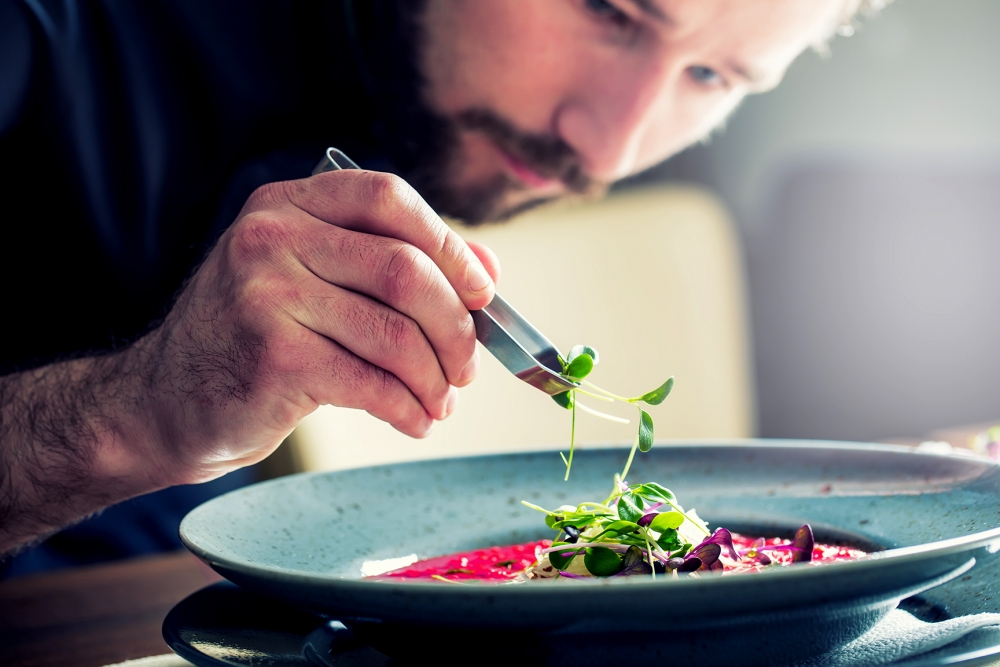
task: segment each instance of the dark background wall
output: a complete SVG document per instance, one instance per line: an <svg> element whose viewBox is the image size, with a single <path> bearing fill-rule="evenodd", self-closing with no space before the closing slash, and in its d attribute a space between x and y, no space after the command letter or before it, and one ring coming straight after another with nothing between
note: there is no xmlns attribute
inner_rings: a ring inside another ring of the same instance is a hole
<svg viewBox="0 0 1000 667"><path fill-rule="evenodd" d="M799 59L777 91L747 100L724 131L640 178L697 181L719 192L732 209L745 241L758 391L759 432L762 436L873 439L894 435L916 435L957 424L1000 419L1000 4L997 0L899 0L877 17L865 20L854 36L833 41L830 58L810 53Z"/></svg>

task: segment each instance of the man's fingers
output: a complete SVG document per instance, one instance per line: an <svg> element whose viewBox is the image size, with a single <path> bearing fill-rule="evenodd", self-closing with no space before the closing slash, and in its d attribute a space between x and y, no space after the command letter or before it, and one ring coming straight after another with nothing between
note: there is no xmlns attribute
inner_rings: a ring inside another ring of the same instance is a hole
<svg viewBox="0 0 1000 667"><path fill-rule="evenodd" d="M379 302L357 293L331 285L308 272L297 286L298 298L291 301L287 306L296 320L305 327L335 341L350 352L376 366L387 370L404 383L433 418L441 420L448 416L449 384L427 339L418 324L411 318Z"/></svg>
<svg viewBox="0 0 1000 667"><path fill-rule="evenodd" d="M480 260L487 271L490 275L495 285L498 284L501 274L501 269L499 260L495 253L487 246L478 242L472 241L466 241L469 247Z"/></svg>
<svg viewBox="0 0 1000 667"><path fill-rule="evenodd" d="M433 348L447 381L456 386L465 386L475 375L475 330L468 310L440 271L426 255L414 246L395 239L347 230L312 219L302 213L304 219L301 224L309 230L296 250L305 267L324 281L368 296L411 318L419 327Z"/></svg>
<svg viewBox="0 0 1000 667"><path fill-rule="evenodd" d="M399 177L379 172L343 170L287 183L287 193L291 203L324 222L344 228L398 239L414 246L428 256L442 272L468 310L477 310L488 304L495 291L493 280L481 261L460 236L450 229L414 190Z"/></svg>
<svg viewBox="0 0 1000 667"><path fill-rule="evenodd" d="M317 357L310 365L310 377L306 378L306 383L316 389L310 394L317 403L365 410L377 418L385 421L401 432L416 438L426 437L433 426L433 420L418 400L403 383L391 373L362 359L332 340L316 335L315 345L311 346Z"/></svg>

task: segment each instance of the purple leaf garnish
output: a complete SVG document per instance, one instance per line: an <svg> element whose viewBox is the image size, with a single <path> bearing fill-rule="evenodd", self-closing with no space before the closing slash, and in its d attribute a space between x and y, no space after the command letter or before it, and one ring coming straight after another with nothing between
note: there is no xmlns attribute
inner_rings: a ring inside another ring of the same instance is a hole
<svg viewBox="0 0 1000 667"><path fill-rule="evenodd" d="M712 543L703 543L695 548L685 560L696 558L700 560L704 566L712 566L719 558L723 549L718 544Z"/></svg>
<svg viewBox="0 0 1000 667"><path fill-rule="evenodd" d="M682 564L676 568L679 572L692 572L701 568L703 564L700 558L696 556L689 556L684 558ZM671 561L678 560L676 559L671 559Z"/></svg>
<svg viewBox="0 0 1000 667"><path fill-rule="evenodd" d="M564 571L559 571L559 576L574 579L590 579L591 577L576 574Z"/></svg>
<svg viewBox="0 0 1000 667"><path fill-rule="evenodd" d="M742 560L734 545L731 532L725 528L719 528L714 531L712 535L704 539L694 550L695 552L704 545L714 544L725 549L733 560Z"/></svg>
<svg viewBox="0 0 1000 667"><path fill-rule="evenodd" d="M649 525L658 514L655 512L651 512L642 516L636 523L640 526L645 527Z"/></svg>
<svg viewBox="0 0 1000 667"><path fill-rule="evenodd" d="M809 524L805 524L796 531L792 544L795 549L792 554L792 562L807 562L811 561L815 542L813 533Z"/></svg>
<svg viewBox="0 0 1000 667"><path fill-rule="evenodd" d="M613 576L626 576L647 575L652 574L652 568L644 558L643 551L633 545L628 550L622 558L622 570Z"/></svg>
<svg viewBox="0 0 1000 667"><path fill-rule="evenodd" d="M665 562L665 566L668 570L672 570L679 569L685 563L685 559L680 557L674 557L669 559Z"/></svg>

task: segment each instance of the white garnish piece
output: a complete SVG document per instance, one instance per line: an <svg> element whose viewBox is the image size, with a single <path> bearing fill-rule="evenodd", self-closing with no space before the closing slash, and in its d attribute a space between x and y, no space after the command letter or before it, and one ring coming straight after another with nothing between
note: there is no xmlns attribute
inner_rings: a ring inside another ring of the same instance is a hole
<svg viewBox="0 0 1000 667"><path fill-rule="evenodd" d="M578 400L576 402L576 406L585 412L593 415L616 423L629 424L630 420L600 412L589 407L583 404Z"/></svg>
<svg viewBox="0 0 1000 667"><path fill-rule="evenodd" d="M361 571L362 575L366 577L375 576L414 564L419 560L417 554L409 554L411 555L380 560L366 561L362 564Z"/></svg>

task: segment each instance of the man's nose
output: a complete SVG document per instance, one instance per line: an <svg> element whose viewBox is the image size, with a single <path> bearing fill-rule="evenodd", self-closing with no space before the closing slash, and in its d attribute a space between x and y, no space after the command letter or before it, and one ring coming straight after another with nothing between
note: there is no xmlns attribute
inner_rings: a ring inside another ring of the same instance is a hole
<svg viewBox="0 0 1000 667"><path fill-rule="evenodd" d="M588 175L601 181L608 182L620 179L632 173L641 150L643 137L655 114L659 115L670 86L676 77L668 63L648 63L624 72L622 68L607 68L582 81L577 94L568 97L566 102L558 109L555 120L555 128L559 136L577 152Z"/></svg>

